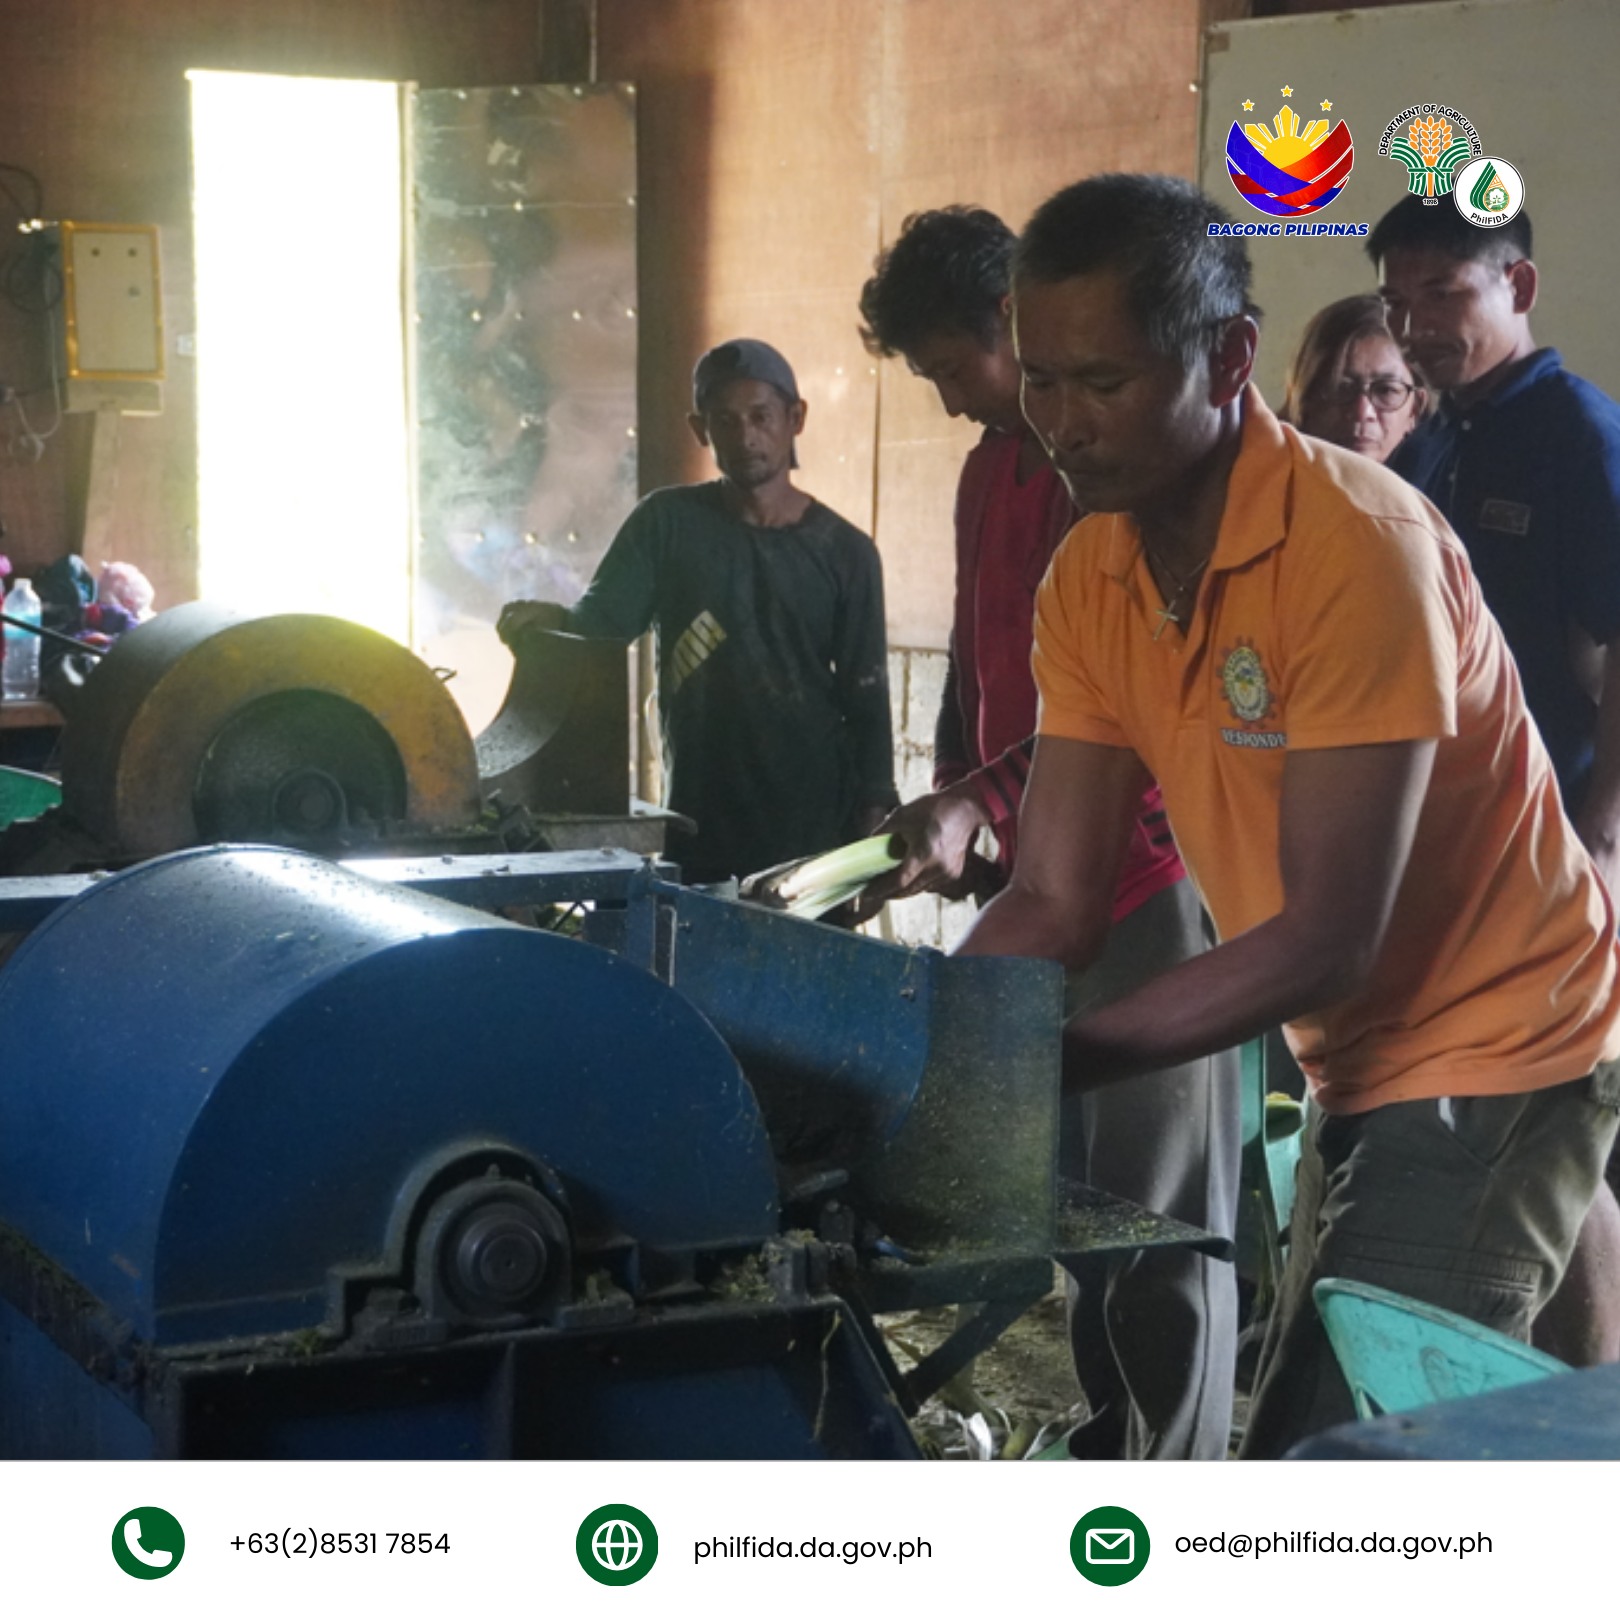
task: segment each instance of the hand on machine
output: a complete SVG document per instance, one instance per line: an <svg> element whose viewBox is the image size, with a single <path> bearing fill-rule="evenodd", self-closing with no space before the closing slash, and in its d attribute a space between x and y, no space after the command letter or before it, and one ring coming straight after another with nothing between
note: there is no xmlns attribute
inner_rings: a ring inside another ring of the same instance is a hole
<svg viewBox="0 0 1620 1620"><path fill-rule="evenodd" d="M496 625L497 636L510 649L517 637L534 630L568 631L570 623L569 610L558 603L526 600L508 602L502 609Z"/></svg>

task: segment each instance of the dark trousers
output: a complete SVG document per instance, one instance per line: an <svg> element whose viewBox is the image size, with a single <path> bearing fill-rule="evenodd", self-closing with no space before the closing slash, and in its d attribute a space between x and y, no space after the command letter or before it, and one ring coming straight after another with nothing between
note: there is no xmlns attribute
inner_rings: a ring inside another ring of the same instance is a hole
<svg viewBox="0 0 1620 1620"><path fill-rule="evenodd" d="M1236 1283L1232 1265L1181 1250L1142 1251L1070 1286L1070 1327L1077 1373L1094 1416L1072 1443L1077 1455L1157 1459L1225 1457L1230 1429L1237 1325ZM1061 1173L1196 1226L1231 1236L1235 1220L1240 1163L1241 1066L1237 1052L1226 1052L1073 1097L1064 1103ZM1150 899L1113 927L1104 957L1070 987L1071 1011L1105 1005L1209 947L1214 938L1191 884L1184 880Z"/></svg>

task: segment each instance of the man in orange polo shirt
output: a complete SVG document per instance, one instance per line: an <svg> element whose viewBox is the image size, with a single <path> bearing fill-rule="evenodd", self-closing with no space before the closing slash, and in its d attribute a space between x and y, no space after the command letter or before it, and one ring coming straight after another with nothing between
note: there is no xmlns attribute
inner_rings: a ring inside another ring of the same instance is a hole
<svg viewBox="0 0 1620 1620"><path fill-rule="evenodd" d="M1033 747L1037 698L1031 666L1035 590L1078 512L1020 412L1021 379L1006 314L1015 233L987 210L952 207L909 217L862 290L863 337L873 354L904 355L913 372L931 382L949 415L966 414L986 428L962 470L956 505L957 587L944 698L935 735L935 792L900 808L882 827L904 840L906 858L895 875L898 894L955 884L980 826L995 834L997 887L1014 868L1017 818ZM1068 1437L1070 1455L1085 1459L1219 1459L1229 1450L1238 1327L1238 1296L1231 1266L1182 1248L1143 1249L1068 1279L1070 1340L1089 1418ZM1137 1086L1075 1097L1063 1111L1058 1162L1062 1175L1229 1237L1236 1222L1241 1160L1241 1063L1230 1051L1139 1079ZM1149 784L1120 873L1107 952L1069 987L1076 1007L1108 1001L1209 946L1208 923L1169 833L1158 788Z"/></svg>
<svg viewBox="0 0 1620 1620"><path fill-rule="evenodd" d="M1269 1457L1354 1412L1309 1297L1317 1276L1350 1276L1423 1298L1522 1336L1558 1281L1616 1130L1620 995L1613 907L1567 821L1509 656L1454 536L1428 505L1381 467L1281 427L1248 382L1258 337L1242 240L1210 233L1230 221L1192 185L1167 177L1111 175L1056 195L1031 219L1015 260L1015 323L1028 417L1089 518L1066 540L1038 597L1035 664L1043 708L1012 882L978 919L962 950L1093 961L1107 933L1111 888L1144 774L1159 779L1180 848L1223 937L1219 947L1067 1026L1065 1074L1084 1087L1116 1082L1246 1040L1281 1021L1313 1091L1287 1274L1265 1351L1243 1451Z"/></svg>

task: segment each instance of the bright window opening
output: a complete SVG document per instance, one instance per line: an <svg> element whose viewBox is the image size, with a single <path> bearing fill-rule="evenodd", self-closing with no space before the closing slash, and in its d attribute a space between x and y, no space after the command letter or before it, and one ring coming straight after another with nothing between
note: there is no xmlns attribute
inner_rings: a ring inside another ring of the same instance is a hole
<svg viewBox="0 0 1620 1620"><path fill-rule="evenodd" d="M410 646L413 544L405 339L400 86L382 83L193 71L192 86L199 438L199 565L201 596L246 612L320 611L364 623Z"/></svg>

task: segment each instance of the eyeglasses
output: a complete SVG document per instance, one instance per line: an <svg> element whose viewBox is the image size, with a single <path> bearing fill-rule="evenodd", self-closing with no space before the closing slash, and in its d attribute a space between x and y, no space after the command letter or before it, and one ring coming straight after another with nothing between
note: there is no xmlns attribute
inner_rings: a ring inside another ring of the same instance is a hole
<svg viewBox="0 0 1620 1620"><path fill-rule="evenodd" d="M1351 376L1341 376L1324 385L1321 390L1322 397L1328 402L1341 407L1351 408L1364 396L1368 398L1376 411L1385 414L1396 412L1411 399L1416 390L1415 383L1387 376L1362 379Z"/></svg>

